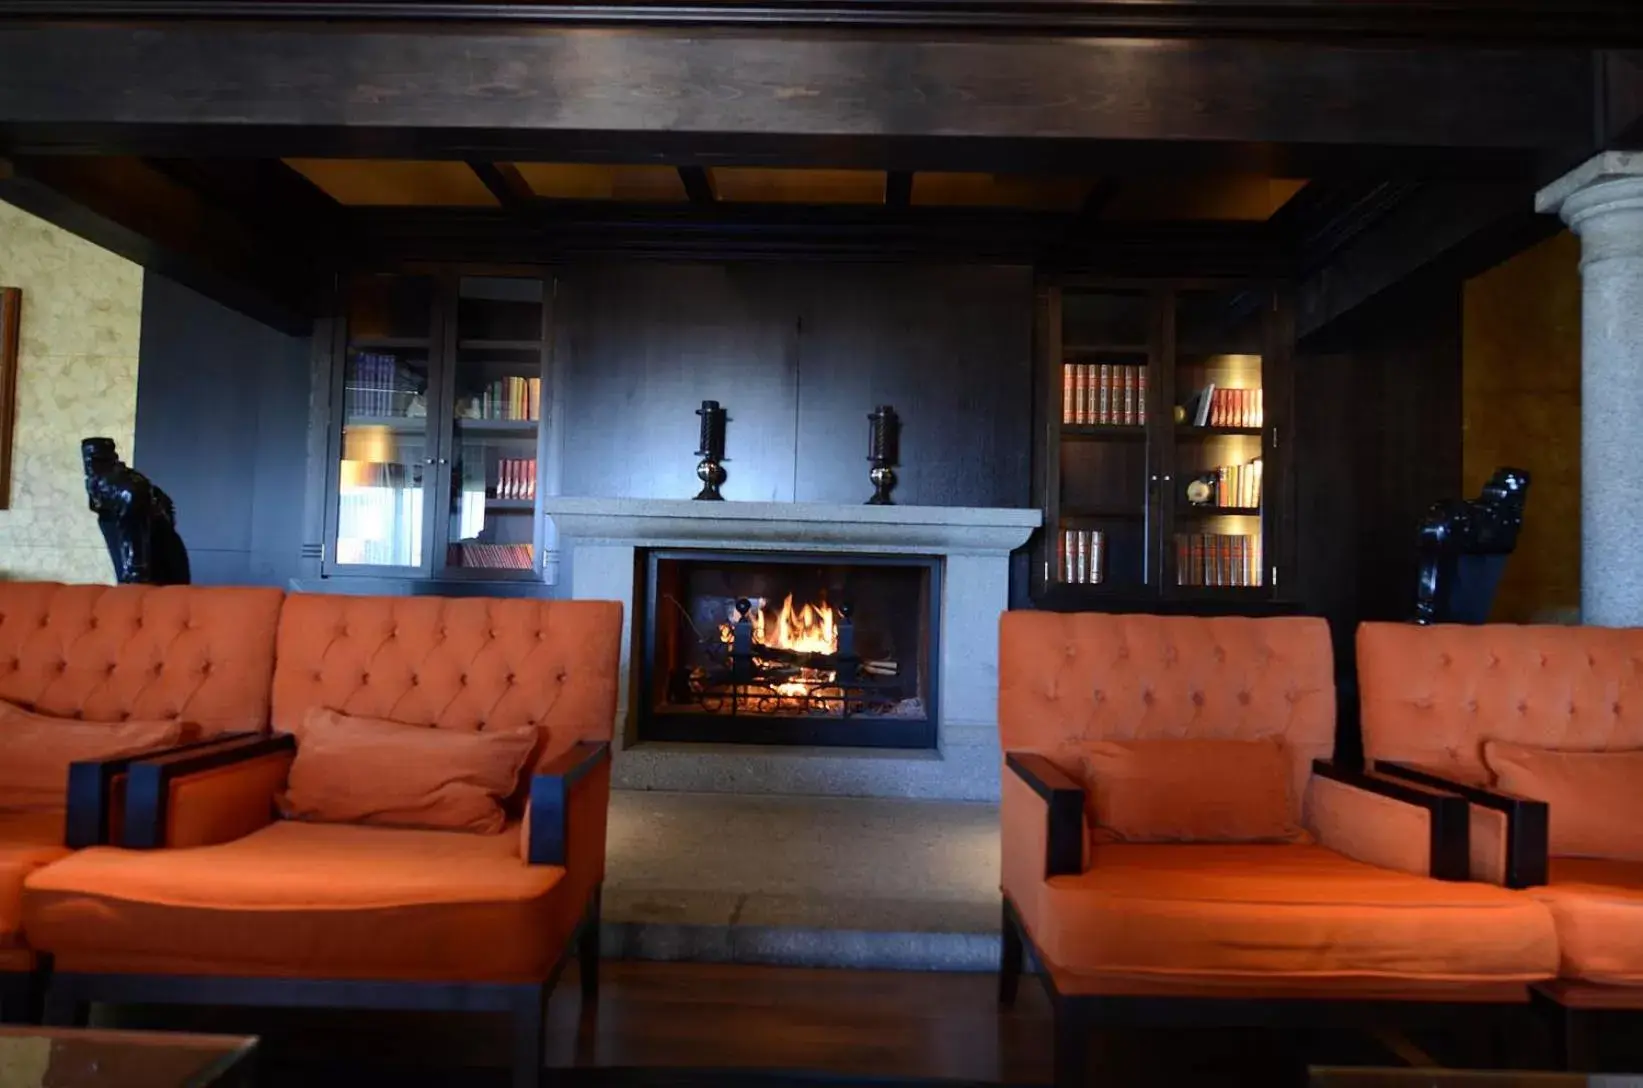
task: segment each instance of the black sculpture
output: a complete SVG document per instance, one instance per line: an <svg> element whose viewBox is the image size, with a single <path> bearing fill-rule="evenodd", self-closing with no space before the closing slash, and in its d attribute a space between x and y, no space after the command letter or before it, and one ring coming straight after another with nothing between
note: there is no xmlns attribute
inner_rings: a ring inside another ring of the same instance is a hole
<svg viewBox="0 0 1643 1088"><path fill-rule="evenodd" d="M1491 477L1476 500L1449 500L1435 505L1423 520L1419 533L1419 568L1414 622L1418 624L1450 623L1482 624L1488 619L1507 556L1514 550L1522 523L1530 475L1525 469L1499 468Z"/></svg>
<svg viewBox="0 0 1643 1088"><path fill-rule="evenodd" d="M114 441L103 436L82 439L82 456L90 510L97 515L119 584L185 585L191 582L187 551L175 528L175 510L171 499L143 475L120 461Z"/></svg>

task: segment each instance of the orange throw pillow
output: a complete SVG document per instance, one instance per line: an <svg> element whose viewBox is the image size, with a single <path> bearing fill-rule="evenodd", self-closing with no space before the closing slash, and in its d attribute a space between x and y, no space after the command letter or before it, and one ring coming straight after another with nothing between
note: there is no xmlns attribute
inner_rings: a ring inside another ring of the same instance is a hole
<svg viewBox="0 0 1643 1088"><path fill-rule="evenodd" d="M0 700L0 811L60 811L66 808L69 767L73 762L107 759L173 746L192 738L192 728L179 721L142 721L96 722L50 717Z"/></svg>
<svg viewBox="0 0 1643 1088"><path fill-rule="evenodd" d="M496 834L506 826L503 802L514 794L538 741L539 731L531 727L505 731L469 732L349 716L319 708L309 711L279 807L286 818L328 823L347 823Z"/></svg>
<svg viewBox="0 0 1643 1088"><path fill-rule="evenodd" d="M1643 750L1600 752L1559 751L1490 740L1484 743L1484 760L1495 777L1495 785L1504 791L1548 802L1549 853L1555 856L1610 858L1643 862Z"/></svg>
<svg viewBox="0 0 1643 1088"><path fill-rule="evenodd" d="M1290 755L1282 740L1231 740L1190 738L1172 740L1084 741L1072 747L1083 769L1087 818L1097 839L1137 842L1257 843L1310 841L1300 824L1292 786Z"/></svg>

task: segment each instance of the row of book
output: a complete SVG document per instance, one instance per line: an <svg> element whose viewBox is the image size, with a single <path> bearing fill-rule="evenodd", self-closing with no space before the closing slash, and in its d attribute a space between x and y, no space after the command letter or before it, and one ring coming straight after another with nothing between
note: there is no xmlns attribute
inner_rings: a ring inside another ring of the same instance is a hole
<svg viewBox="0 0 1643 1088"><path fill-rule="evenodd" d="M371 416L384 417L404 415L411 390L405 386L397 357L391 354L359 351L354 353L351 379L345 387L345 411L348 416Z"/></svg>
<svg viewBox="0 0 1643 1088"><path fill-rule="evenodd" d="M1259 509L1263 500L1263 462L1261 458L1256 458L1246 463L1220 466L1205 474L1213 480L1211 500L1197 505L1225 508Z"/></svg>
<svg viewBox="0 0 1643 1088"><path fill-rule="evenodd" d="M1060 537L1058 570L1060 582L1071 584L1101 584L1104 580L1106 553L1105 532L1098 530L1062 530Z"/></svg>
<svg viewBox="0 0 1643 1088"><path fill-rule="evenodd" d="M533 547L530 543L516 544L494 544L465 542L448 546L447 566L456 567L507 570L533 570Z"/></svg>
<svg viewBox="0 0 1643 1088"><path fill-rule="evenodd" d="M497 480L492 498L508 500L533 500L536 496L536 461L532 459L502 458L497 461Z"/></svg>
<svg viewBox="0 0 1643 1088"><path fill-rule="evenodd" d="M1139 425L1145 422L1147 368L1141 365L1066 363L1063 368L1062 423L1072 425Z"/></svg>
<svg viewBox="0 0 1643 1088"><path fill-rule="evenodd" d="M1264 413L1262 389L1242 389L1220 388L1211 382L1195 397L1190 414L1190 425L1197 427L1222 427L1255 428L1263 426Z"/></svg>
<svg viewBox="0 0 1643 1088"><path fill-rule="evenodd" d="M469 418L506 421L534 421L539 419L540 387L541 379L509 376L494 380L470 402Z"/></svg>
<svg viewBox="0 0 1643 1088"><path fill-rule="evenodd" d="M1263 585L1261 557L1261 538L1257 535L1239 535L1200 533L1177 533L1175 537L1176 559L1176 585L1193 587L1257 587Z"/></svg>

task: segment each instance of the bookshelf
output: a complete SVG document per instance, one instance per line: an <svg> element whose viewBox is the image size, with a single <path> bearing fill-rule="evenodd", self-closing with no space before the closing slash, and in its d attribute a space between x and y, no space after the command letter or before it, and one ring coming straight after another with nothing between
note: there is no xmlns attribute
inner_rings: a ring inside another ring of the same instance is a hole
<svg viewBox="0 0 1643 1088"><path fill-rule="evenodd" d="M1271 286L1242 283L1109 283L1069 280L1040 284L1036 342L1042 380L1040 406L1045 447L1035 487L1046 515L1032 590L1041 607L1142 609L1174 601L1173 610L1191 610L1194 600L1217 612L1240 600L1254 606L1275 598L1287 552L1283 538L1290 520L1278 443L1289 381L1287 304Z"/></svg>
<svg viewBox="0 0 1643 1088"><path fill-rule="evenodd" d="M537 579L542 545L538 477L546 447L542 408L552 400L543 391L550 292L541 278L464 275L455 270L426 275L364 275L347 282L339 299L336 388L339 412L323 571L327 576L367 575L438 579Z"/></svg>

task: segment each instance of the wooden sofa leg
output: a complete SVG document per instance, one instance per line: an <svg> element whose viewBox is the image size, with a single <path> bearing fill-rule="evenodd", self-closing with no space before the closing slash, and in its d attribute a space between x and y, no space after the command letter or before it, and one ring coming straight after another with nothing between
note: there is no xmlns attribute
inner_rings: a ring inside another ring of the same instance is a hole
<svg viewBox="0 0 1643 1088"><path fill-rule="evenodd" d="M512 1088L540 1088L545 1060L545 1021L549 992L547 986L526 986L519 988L512 1013L513 1052L512 1071Z"/></svg>
<svg viewBox="0 0 1643 1088"><path fill-rule="evenodd" d="M1559 1066L1564 1070L1572 1072L1594 1072L1598 1070L1599 1061L1596 1051L1596 1033L1594 1029L1594 1015L1589 1011L1563 1007L1557 1033Z"/></svg>
<svg viewBox="0 0 1643 1088"><path fill-rule="evenodd" d="M1015 922L1009 903L1006 899L1003 904L1001 923L1001 957L1000 961L998 998L1000 1005L1007 1008L1013 1006L1017 996L1024 960L1024 944L1021 932Z"/></svg>
<svg viewBox="0 0 1643 1088"><path fill-rule="evenodd" d="M1089 1030L1089 1019L1078 1001L1064 999L1057 1002L1054 1017L1054 1088L1086 1088L1089 1078L1091 1040Z"/></svg>
<svg viewBox="0 0 1643 1088"><path fill-rule="evenodd" d="M579 937L578 951L581 992L584 1003L596 1001L598 996L601 947L602 886L595 889Z"/></svg>

